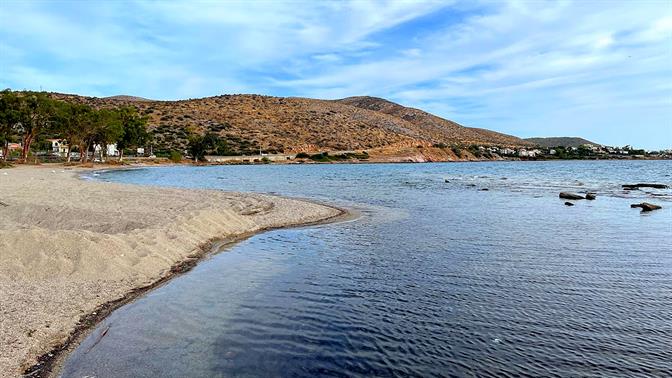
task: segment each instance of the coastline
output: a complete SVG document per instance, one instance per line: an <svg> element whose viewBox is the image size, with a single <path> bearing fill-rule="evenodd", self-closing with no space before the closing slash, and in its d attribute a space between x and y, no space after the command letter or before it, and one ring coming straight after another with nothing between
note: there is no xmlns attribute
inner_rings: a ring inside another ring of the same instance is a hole
<svg viewBox="0 0 672 378"><path fill-rule="evenodd" d="M0 376L52 376L70 350L112 311L194 267L199 261L231 244L266 230L328 222L344 216L346 211L314 202L267 195L149 187L82 180L78 175L91 169L68 169L52 165L4 170L0 173L0 201L7 205L0 208L0 289L0 313L2 320L0 331Z"/></svg>

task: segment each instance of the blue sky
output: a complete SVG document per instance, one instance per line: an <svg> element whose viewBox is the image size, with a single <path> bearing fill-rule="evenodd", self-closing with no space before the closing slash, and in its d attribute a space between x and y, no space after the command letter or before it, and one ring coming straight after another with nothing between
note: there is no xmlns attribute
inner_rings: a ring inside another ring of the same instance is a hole
<svg viewBox="0 0 672 378"><path fill-rule="evenodd" d="M208 2L182 1L0 1L0 88L38 89L95 96L126 94L156 99L185 99L231 93L249 93L334 99L357 95L378 96L434 113L468 126L483 127L520 136L579 136L610 145L631 144L649 149L672 148L672 0L650 1L364 1L216 1Z"/></svg>

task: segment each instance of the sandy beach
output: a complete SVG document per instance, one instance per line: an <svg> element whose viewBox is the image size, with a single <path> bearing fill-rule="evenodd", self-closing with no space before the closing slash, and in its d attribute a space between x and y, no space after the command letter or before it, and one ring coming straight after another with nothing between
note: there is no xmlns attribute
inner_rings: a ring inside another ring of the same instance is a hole
<svg viewBox="0 0 672 378"><path fill-rule="evenodd" d="M78 177L81 171L60 166L41 166L0 170L0 377L19 376L27 368L36 364L38 357L67 342L75 330L84 328L106 304L132 297L135 290L164 280L210 251L214 242L233 239L266 229L321 221L341 214L340 210L308 202L264 195L200 190L185 190L115 184L82 180Z"/></svg>

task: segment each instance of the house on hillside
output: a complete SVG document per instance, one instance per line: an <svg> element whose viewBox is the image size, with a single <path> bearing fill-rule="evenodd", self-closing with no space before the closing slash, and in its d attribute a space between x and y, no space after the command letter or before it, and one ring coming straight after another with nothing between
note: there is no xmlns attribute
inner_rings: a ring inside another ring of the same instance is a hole
<svg viewBox="0 0 672 378"><path fill-rule="evenodd" d="M588 143L581 145L583 147L590 150L591 151L597 153L601 152L601 146L596 145Z"/></svg>

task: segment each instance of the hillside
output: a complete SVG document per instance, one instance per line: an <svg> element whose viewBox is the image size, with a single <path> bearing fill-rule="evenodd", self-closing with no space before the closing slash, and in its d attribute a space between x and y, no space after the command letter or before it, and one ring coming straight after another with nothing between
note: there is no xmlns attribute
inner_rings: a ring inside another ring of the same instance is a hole
<svg viewBox="0 0 672 378"><path fill-rule="evenodd" d="M429 138L434 141L446 143L481 144L522 145L527 144L519 138L485 129L465 127L453 121L447 120L421 110L400 105L384 99L372 97L363 96L361 97L350 97L336 101L341 103L394 116L411 124L424 136Z"/></svg>
<svg viewBox="0 0 672 378"><path fill-rule="evenodd" d="M135 96L121 95L116 95L118 96L114 96L104 97L103 99L108 100L112 100L131 101L152 101L152 100L140 97Z"/></svg>
<svg viewBox="0 0 672 378"><path fill-rule="evenodd" d="M363 150L399 151L420 146L429 148L437 144L523 145L527 143L518 138L482 129L466 128L454 122L440 118L419 110L405 107L385 100L366 97L349 98L335 101L300 98L285 98L255 95L229 95L177 101L155 101L126 96L116 96L112 98L98 98L59 94L52 94L56 97L100 107L127 105L135 106L143 114L149 117L150 128L156 135L155 150L184 150L190 132L204 133L209 132L216 133L227 139L232 154L243 154L256 153L260 150L271 153L280 152Z"/></svg>
<svg viewBox="0 0 672 378"><path fill-rule="evenodd" d="M590 144L598 146L600 144L578 137L538 137L534 138L529 138L523 139L532 144L537 145L543 147L556 147L560 146L567 147L578 147L585 144Z"/></svg>

